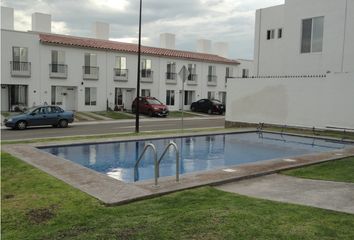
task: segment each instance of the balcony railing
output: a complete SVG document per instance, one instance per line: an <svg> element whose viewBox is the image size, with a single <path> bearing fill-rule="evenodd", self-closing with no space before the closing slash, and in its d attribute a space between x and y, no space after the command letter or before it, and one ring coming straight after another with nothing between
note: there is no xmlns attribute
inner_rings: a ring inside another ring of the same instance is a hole
<svg viewBox="0 0 354 240"><path fill-rule="evenodd" d="M197 74L189 74L187 80L187 84L190 85L197 85Z"/></svg>
<svg viewBox="0 0 354 240"><path fill-rule="evenodd" d="M50 78L62 78L66 79L68 74L68 68L66 64L49 64L49 74Z"/></svg>
<svg viewBox="0 0 354 240"><path fill-rule="evenodd" d="M153 82L153 71L150 69L145 69L141 70L141 82L144 82L149 83Z"/></svg>
<svg viewBox="0 0 354 240"><path fill-rule="evenodd" d="M172 72L166 72L166 83L169 84L177 84L177 74Z"/></svg>
<svg viewBox="0 0 354 240"><path fill-rule="evenodd" d="M99 76L99 67L85 66L83 66L83 79L86 80L98 80Z"/></svg>
<svg viewBox="0 0 354 240"><path fill-rule="evenodd" d="M215 75L208 75L208 80L207 85L210 86L216 86L217 84L217 76Z"/></svg>
<svg viewBox="0 0 354 240"><path fill-rule="evenodd" d="M114 75L113 77L114 81L128 81L128 69L126 69L114 68L113 71L114 71Z"/></svg>
<svg viewBox="0 0 354 240"><path fill-rule="evenodd" d="M11 76L16 77L30 77L31 75L31 63L29 62L22 62L16 61L12 61L10 62L11 68Z"/></svg>

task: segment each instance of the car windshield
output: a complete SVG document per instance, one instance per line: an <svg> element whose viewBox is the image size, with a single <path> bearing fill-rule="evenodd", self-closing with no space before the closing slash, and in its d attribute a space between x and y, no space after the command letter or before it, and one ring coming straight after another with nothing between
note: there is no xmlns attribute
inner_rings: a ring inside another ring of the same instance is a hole
<svg viewBox="0 0 354 240"><path fill-rule="evenodd" d="M28 113L30 113L34 110L38 108L36 107L33 107L29 108L23 112L27 114Z"/></svg>
<svg viewBox="0 0 354 240"><path fill-rule="evenodd" d="M159 100L155 99L146 99L146 100L149 104L160 105L162 104Z"/></svg>
<svg viewBox="0 0 354 240"><path fill-rule="evenodd" d="M218 100L215 99L211 100L213 103L218 104L223 104Z"/></svg>

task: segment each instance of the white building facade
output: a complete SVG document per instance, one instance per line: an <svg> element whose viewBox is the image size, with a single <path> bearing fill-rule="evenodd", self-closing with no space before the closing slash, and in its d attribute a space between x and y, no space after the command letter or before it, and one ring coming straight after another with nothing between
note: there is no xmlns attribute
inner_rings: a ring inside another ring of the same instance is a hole
<svg viewBox="0 0 354 240"><path fill-rule="evenodd" d="M136 96L137 74L137 45L106 40L109 27L101 23L94 26L99 33L96 38L87 38L59 35L50 33L50 15L36 13L32 17L32 22L36 23L29 32L14 31L9 24L1 29L1 111L13 111L19 108L45 104L56 104L67 110L86 111L101 111L109 108L130 110L132 102ZM202 98L214 98L226 102L226 81L227 77L241 76L242 72L239 67L239 62L213 54L182 51L164 48L142 47L141 66L141 96L154 96L167 105L171 111L181 109L183 103L186 109L192 102ZM190 74L184 85L185 93L182 98L182 82L177 72L184 66L188 67ZM174 45L174 39L169 34L167 47ZM104 31L99 28L103 25Z"/></svg>
<svg viewBox="0 0 354 240"><path fill-rule="evenodd" d="M256 12L254 70L254 75L246 79L236 78L228 86L228 90L226 110L226 126L242 126L261 123L279 125L324 128L354 128L354 4L354 0L285 0L285 4L258 10Z"/></svg>
<svg viewBox="0 0 354 240"><path fill-rule="evenodd" d="M254 76L316 75L330 73L336 73L353 71L354 49L354 0L285 0L285 4L257 10L256 13L255 36L254 55Z"/></svg>

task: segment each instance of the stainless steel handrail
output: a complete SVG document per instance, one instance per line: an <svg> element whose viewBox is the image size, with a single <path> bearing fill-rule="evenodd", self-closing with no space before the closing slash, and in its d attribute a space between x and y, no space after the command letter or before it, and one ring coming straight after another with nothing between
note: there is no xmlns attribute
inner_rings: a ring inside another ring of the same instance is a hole
<svg viewBox="0 0 354 240"><path fill-rule="evenodd" d="M135 164L134 169L134 181L137 181L138 175L137 177L138 170L138 166L147 149L150 147L152 148L154 155L154 173L155 187L159 186L158 185L158 166L157 155L157 151L155 145L151 143L147 143L149 144L146 144L143 150L143 151L138 159Z"/></svg>
<svg viewBox="0 0 354 240"><path fill-rule="evenodd" d="M179 151L178 147L176 143L172 141L170 141L170 142L166 147L163 153L157 162L158 167L157 168L157 177L161 176L159 174L160 163L167 152L170 146L173 146L175 150L176 154L176 182L179 182Z"/></svg>

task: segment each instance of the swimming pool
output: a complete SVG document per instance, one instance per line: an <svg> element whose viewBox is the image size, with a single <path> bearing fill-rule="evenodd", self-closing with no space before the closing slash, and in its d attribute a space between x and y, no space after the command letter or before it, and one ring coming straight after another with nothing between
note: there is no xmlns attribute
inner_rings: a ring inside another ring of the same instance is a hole
<svg viewBox="0 0 354 240"><path fill-rule="evenodd" d="M349 145L345 143L319 139L269 133L260 134L254 132L250 133L245 133L223 134L147 140L117 142L107 143L73 145L67 146L43 147L39 149L71 161L125 182L134 182L134 166L146 143L153 143L156 147L159 158L165 147L171 140L177 143L180 153L180 174L223 168L236 165L278 158L286 158L299 155L332 151L336 149L341 149ZM154 161L149 149L139 164L138 175L138 180L152 179L154 176ZM175 175L175 152L171 147L160 164L160 176L171 176Z"/></svg>

